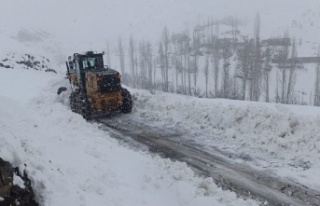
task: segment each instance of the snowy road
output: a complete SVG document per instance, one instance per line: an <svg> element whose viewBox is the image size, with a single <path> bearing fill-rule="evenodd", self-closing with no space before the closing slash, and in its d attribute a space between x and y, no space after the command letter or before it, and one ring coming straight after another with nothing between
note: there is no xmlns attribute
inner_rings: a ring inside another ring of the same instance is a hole
<svg viewBox="0 0 320 206"><path fill-rule="evenodd" d="M101 128L107 127L108 132L112 128L113 137L118 138L124 141L129 141L130 145L134 145L144 149L146 145L150 152L155 152L171 159L185 162L201 175L212 177L218 185L225 189L229 189L235 192L239 195L256 199L266 203L266 205L288 205L293 206L320 205L320 197L318 192L293 182L272 176L265 171L252 170L249 166L238 163L232 160L229 155L219 150L212 151L207 151L202 147L191 142L182 136L189 135L179 131L173 131L167 128L158 128L148 124L141 119L137 120L123 116L120 117L113 117L109 119L101 119L97 122L102 123Z"/></svg>

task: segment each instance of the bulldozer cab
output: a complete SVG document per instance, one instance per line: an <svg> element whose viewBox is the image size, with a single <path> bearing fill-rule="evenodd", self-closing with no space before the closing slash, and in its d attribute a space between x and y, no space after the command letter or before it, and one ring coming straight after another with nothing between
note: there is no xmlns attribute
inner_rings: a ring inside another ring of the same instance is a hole
<svg viewBox="0 0 320 206"><path fill-rule="evenodd" d="M93 56L83 56L83 57L78 60L80 60L80 64L82 69L102 69L104 67L103 62L103 58L102 54L97 54Z"/></svg>
<svg viewBox="0 0 320 206"><path fill-rule="evenodd" d="M83 69L98 68L103 68L103 64L100 63L102 62L100 57L86 57L82 59L82 67Z"/></svg>
<svg viewBox="0 0 320 206"><path fill-rule="evenodd" d="M85 82L86 84L85 74L87 71L94 70L104 70L103 55L103 53L94 54L93 52L88 52L85 54L77 54L79 53L74 54L73 63L72 63L74 71L75 75L76 74L78 86L82 88L80 89L85 89L86 87ZM72 72L73 71L69 72L72 73ZM71 66L70 69L71 71Z"/></svg>

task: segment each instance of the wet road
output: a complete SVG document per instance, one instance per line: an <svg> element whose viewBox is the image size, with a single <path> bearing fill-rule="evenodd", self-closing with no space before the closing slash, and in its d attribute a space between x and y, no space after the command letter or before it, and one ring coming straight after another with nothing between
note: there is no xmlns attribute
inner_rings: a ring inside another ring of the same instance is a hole
<svg viewBox="0 0 320 206"><path fill-rule="evenodd" d="M247 197L261 201L265 205L282 206L320 206L320 192L308 188L293 182L272 176L265 171L255 170L246 165L238 163L231 159L221 150L210 151L205 151L204 148L180 137L187 135L182 132L173 130L166 128L161 128L150 125L140 120L116 117L97 120L101 124L100 128L108 131L111 136L127 143L131 146L137 149L145 150L162 155L171 159L186 162L197 174L213 178L216 184L225 189L233 191L240 196Z"/></svg>

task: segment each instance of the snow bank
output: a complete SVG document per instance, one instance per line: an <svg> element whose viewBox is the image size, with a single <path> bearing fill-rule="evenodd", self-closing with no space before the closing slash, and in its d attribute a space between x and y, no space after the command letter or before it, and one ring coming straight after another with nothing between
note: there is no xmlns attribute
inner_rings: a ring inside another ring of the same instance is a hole
<svg viewBox="0 0 320 206"><path fill-rule="evenodd" d="M136 90L132 90L136 99L135 104L135 110L136 114L150 122L176 128L182 131L187 131L193 134L191 138L201 145L208 148L215 146L229 152L235 156L239 156L241 161L245 160L262 169L270 169L286 177L290 177L303 182L315 188L320 188L320 180L315 181L315 177L319 177L320 161L320 108L303 106L292 106L252 102L236 101L220 99L203 99L162 93L158 92L154 96L148 92Z"/></svg>

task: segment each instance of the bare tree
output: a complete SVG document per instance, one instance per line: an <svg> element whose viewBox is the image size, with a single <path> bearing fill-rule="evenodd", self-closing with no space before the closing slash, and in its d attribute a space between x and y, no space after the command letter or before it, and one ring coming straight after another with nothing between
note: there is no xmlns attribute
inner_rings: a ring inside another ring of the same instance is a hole
<svg viewBox="0 0 320 206"><path fill-rule="evenodd" d="M232 18L232 24L231 22L232 32L232 36L233 42L234 44L237 40L238 34L239 33L238 28L238 19L236 18Z"/></svg>
<svg viewBox="0 0 320 206"><path fill-rule="evenodd" d="M143 41L141 41L139 45L139 66L140 74L138 80L138 85L143 88L146 88L147 80L146 75L147 77L147 58L145 42Z"/></svg>
<svg viewBox="0 0 320 206"><path fill-rule="evenodd" d="M139 72L140 70L138 81L138 86L145 89L152 89L153 85L152 83L153 73L153 65L152 50L151 45L149 42L141 41L139 45L139 58L138 62L139 66Z"/></svg>
<svg viewBox="0 0 320 206"><path fill-rule="evenodd" d="M164 53L162 41L159 44L159 48L158 52L159 56L159 63L161 71L162 88L163 91L165 91L166 83L166 79L165 62L165 55Z"/></svg>
<svg viewBox="0 0 320 206"><path fill-rule="evenodd" d="M157 58L153 58L153 93L155 89L156 91L156 82L157 68Z"/></svg>
<svg viewBox="0 0 320 206"><path fill-rule="evenodd" d="M230 57L232 56L232 52L231 52L230 48L226 47L228 46L226 44L224 48L223 47L223 52L222 54L223 58L223 62L222 85L222 97L227 98L229 98L231 93L231 88L232 90L230 83Z"/></svg>
<svg viewBox="0 0 320 206"><path fill-rule="evenodd" d="M246 41L244 44L243 48L239 49L238 50L238 56L239 60L238 69L236 75L236 77L240 78L242 81L242 95L241 99L244 100L245 100L247 95L246 94L248 81L250 80L251 82L251 75L253 68L253 59L255 50L254 49L254 44L253 40L249 41Z"/></svg>
<svg viewBox="0 0 320 206"><path fill-rule="evenodd" d="M254 65L251 72L251 76L250 93L250 100L253 101L259 101L260 96L261 94L260 89L261 85L262 67L261 47L260 38L260 15L258 14L257 13L254 26L255 40L254 38L255 44L254 64Z"/></svg>
<svg viewBox="0 0 320 206"><path fill-rule="evenodd" d="M193 34L193 45L192 50L193 50L191 55L193 58L193 80L194 86L193 84L194 89L194 93L193 93L195 96L197 89L197 81L199 70L198 62L199 60L199 56L202 55L200 51L200 37L195 27Z"/></svg>
<svg viewBox="0 0 320 206"><path fill-rule="evenodd" d="M320 47L319 45L318 53L317 58L318 56L318 60L316 68L316 76L315 89L314 102L314 106L320 106Z"/></svg>
<svg viewBox="0 0 320 206"><path fill-rule="evenodd" d="M280 81L281 89L281 93L280 100L281 98L281 103L287 103L287 98L286 100L287 94L286 96L287 92L287 77L286 70L288 67L287 62L288 64L289 46L290 45L285 44L279 51L279 59L278 68L282 70L282 77ZM288 31L287 33L286 31L284 37L287 38L289 37Z"/></svg>
<svg viewBox="0 0 320 206"><path fill-rule="evenodd" d="M172 43L174 47L174 51L172 55L173 59L173 63L175 67L175 80L176 86L175 84L176 92L180 93L184 93L184 75L183 73L185 72L183 66L183 55L185 51L184 50L184 44L186 36L182 33L177 33L179 34L173 34L171 40ZM179 75L180 77L181 84L179 87Z"/></svg>
<svg viewBox="0 0 320 206"><path fill-rule="evenodd" d="M215 34L214 36L212 31L211 40L211 50L212 48L211 55L211 60L213 65L214 83L214 93L216 97L218 94L218 88L219 74L220 66L219 68L220 58L220 54L219 35L219 24L216 24L215 27Z"/></svg>
<svg viewBox="0 0 320 206"><path fill-rule="evenodd" d="M152 51L152 47L150 42L147 42L146 49L147 61L148 75L147 75L149 84L148 86L150 90L153 90L154 89L153 78L153 60Z"/></svg>
<svg viewBox="0 0 320 206"><path fill-rule="evenodd" d="M169 72L169 43L170 45L169 33L167 27L164 27L164 29L162 33L163 50L164 58L165 74L164 72L165 84L164 91L167 92L169 91L169 76L168 78Z"/></svg>
<svg viewBox="0 0 320 206"><path fill-rule="evenodd" d="M181 86L180 84L181 89L178 89L184 94L188 93L187 92L187 75L189 72L190 52L190 47L189 43L190 39L187 31L186 31L179 34L173 36L173 38L172 42L176 43L174 55L175 57L175 62L174 60L176 71L176 81L178 82L177 77L178 79L178 75L180 75L181 82ZM177 87L179 87L177 83Z"/></svg>
<svg viewBox="0 0 320 206"><path fill-rule="evenodd" d="M293 97L294 89L296 81L296 74L297 60L297 55L296 42L297 41L293 40L291 56L290 67L289 72L288 83L287 92L287 96L286 98L287 102L285 103L291 103L291 105L294 101Z"/></svg>
<svg viewBox="0 0 320 206"><path fill-rule="evenodd" d="M131 35L129 42L129 51L130 65L131 69L132 85L133 87L137 87L136 69L136 65L135 48L134 41L132 36Z"/></svg>
<svg viewBox="0 0 320 206"><path fill-rule="evenodd" d="M279 84L280 82L279 73L277 70L276 75L276 92L275 90L276 94L275 100L276 102L277 103L281 102L281 99L279 93Z"/></svg>
<svg viewBox="0 0 320 206"><path fill-rule="evenodd" d="M208 96L208 87L209 71L209 53L207 52L206 51L205 58L204 72L205 78L205 87L206 99Z"/></svg>
<svg viewBox="0 0 320 206"><path fill-rule="evenodd" d="M183 43L181 49L181 53L182 71L181 79L182 85L183 94L186 94L187 92L187 77L188 67L189 57L190 57L188 52L189 50L189 37L187 32L184 33Z"/></svg>
<svg viewBox="0 0 320 206"><path fill-rule="evenodd" d="M121 73L123 76L125 72L124 70L125 66L124 51L121 38L119 38L118 43L118 49L119 57L120 65Z"/></svg>
<svg viewBox="0 0 320 206"><path fill-rule="evenodd" d="M108 41L107 44L107 50L106 54L107 60L107 65L110 66L111 66L111 62L110 55L111 57L110 49L110 45Z"/></svg>
<svg viewBox="0 0 320 206"><path fill-rule="evenodd" d="M265 90L265 100L266 102L270 102L270 91L269 93L270 85L270 74L272 67L270 63L271 61L271 52L269 47L267 47L265 53L265 61L263 69L264 88Z"/></svg>
<svg viewBox="0 0 320 206"><path fill-rule="evenodd" d="M140 83L139 76L138 71L139 73L138 67L139 69L138 64L139 66L138 59L138 55L135 55L134 61L135 67L135 84L136 86L134 87L138 88L142 85L138 84Z"/></svg>
<svg viewBox="0 0 320 206"><path fill-rule="evenodd" d="M185 32L185 39L183 49L183 77L185 85L184 86L185 90L185 94L187 94L192 95L191 86L191 62L190 58L191 54L191 48L189 34L188 28Z"/></svg>

